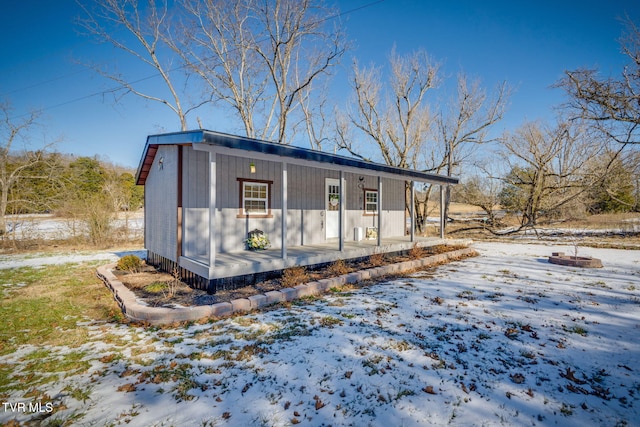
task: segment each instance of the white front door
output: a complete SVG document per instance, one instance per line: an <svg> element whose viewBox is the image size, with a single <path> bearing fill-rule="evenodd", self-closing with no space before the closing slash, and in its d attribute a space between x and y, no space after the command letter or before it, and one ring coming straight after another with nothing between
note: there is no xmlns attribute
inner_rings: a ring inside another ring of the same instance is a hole
<svg viewBox="0 0 640 427"><path fill-rule="evenodd" d="M325 185L326 190L325 193L325 201L326 209L325 207L326 237L327 239L339 237L339 206L340 184L340 179L326 178Z"/></svg>

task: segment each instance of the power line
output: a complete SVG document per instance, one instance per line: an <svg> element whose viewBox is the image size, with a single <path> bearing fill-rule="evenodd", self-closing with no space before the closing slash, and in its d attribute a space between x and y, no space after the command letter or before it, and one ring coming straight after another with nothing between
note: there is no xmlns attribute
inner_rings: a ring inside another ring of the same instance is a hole
<svg viewBox="0 0 640 427"><path fill-rule="evenodd" d="M130 82L126 84L122 84L114 87L89 94L39 109L39 111L46 111L68 105L98 96L104 96L110 93L114 93L123 90L127 90L132 85L161 76L162 75L158 72L152 74ZM0 95L3 96L34 88L59 80L71 77L85 71L80 70L66 74L26 86L12 90ZM326 18L316 21L314 24L325 22L363 10L384 2L386 0L376 0L343 12L337 13ZM167 70L167 74L188 67L187 63ZM26 113L12 117L15 118L23 117L31 113ZM258 41L258 43L268 40L267 38Z"/></svg>

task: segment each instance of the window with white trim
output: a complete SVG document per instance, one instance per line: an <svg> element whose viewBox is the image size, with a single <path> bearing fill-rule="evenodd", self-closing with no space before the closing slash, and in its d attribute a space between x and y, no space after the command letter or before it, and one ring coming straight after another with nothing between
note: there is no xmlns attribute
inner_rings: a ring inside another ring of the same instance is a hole
<svg viewBox="0 0 640 427"><path fill-rule="evenodd" d="M377 215L378 211L378 191L376 190L364 189L364 211L365 215Z"/></svg>
<svg viewBox="0 0 640 427"><path fill-rule="evenodd" d="M242 181L242 214L247 216L260 215L269 215L269 187L268 183L264 182Z"/></svg>

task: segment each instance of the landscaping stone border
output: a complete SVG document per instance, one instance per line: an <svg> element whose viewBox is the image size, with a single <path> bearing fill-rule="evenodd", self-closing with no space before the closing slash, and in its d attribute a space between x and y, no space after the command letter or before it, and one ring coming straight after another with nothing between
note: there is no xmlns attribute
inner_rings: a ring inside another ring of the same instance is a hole
<svg viewBox="0 0 640 427"><path fill-rule="evenodd" d="M466 248L414 260L408 261L371 268L331 278L323 279L295 286L235 300L208 305L172 308L168 307L152 307L137 299L134 293L118 280L112 270L116 268L114 263L103 266L97 268L97 275L113 293L115 299L125 316L132 321L140 321L155 325L169 324L179 322L194 321L206 318L218 318L238 313L244 313L278 303L290 301L303 297L320 295L333 288L366 280L395 275L404 272L432 266L469 256L477 256L477 252L472 248Z"/></svg>

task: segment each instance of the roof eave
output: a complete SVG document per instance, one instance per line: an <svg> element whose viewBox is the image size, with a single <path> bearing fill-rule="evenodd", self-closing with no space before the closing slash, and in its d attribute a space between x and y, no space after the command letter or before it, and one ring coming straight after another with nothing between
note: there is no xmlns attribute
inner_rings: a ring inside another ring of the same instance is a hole
<svg viewBox="0 0 640 427"><path fill-rule="evenodd" d="M262 141L255 139L226 134L218 132L203 130L180 132L149 136L139 165L136 177L136 184L144 185L150 169L153 163L159 145L177 145L201 143L221 146L229 148L284 157L301 159L321 163L330 163L335 165L382 172L403 177L408 180L414 180L432 182L444 185L456 184L459 182L458 178L391 166L343 156L292 146Z"/></svg>

